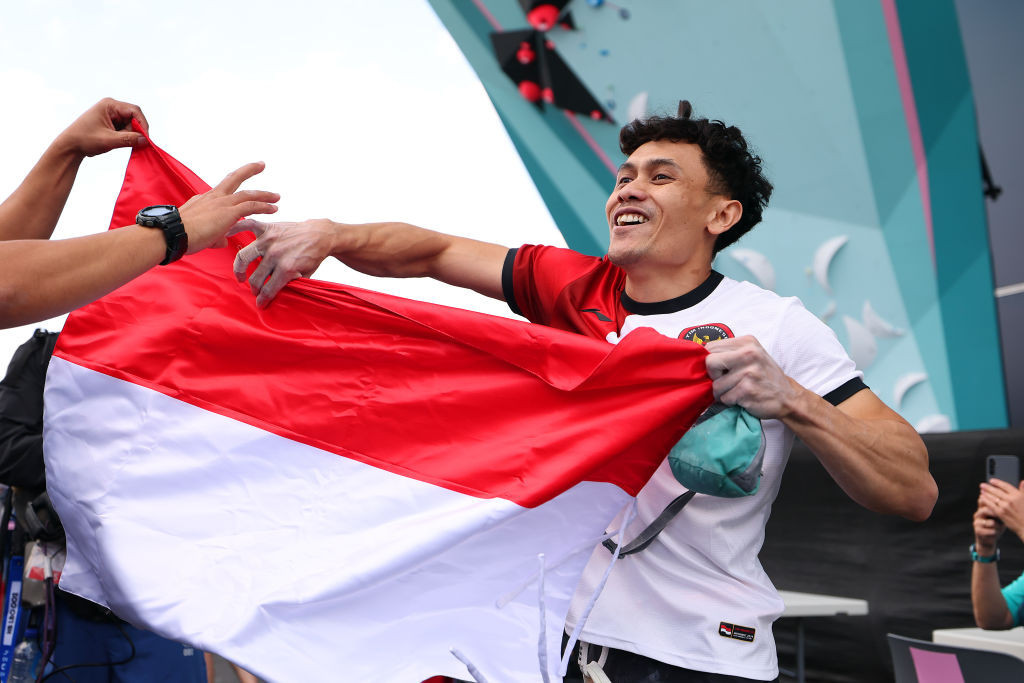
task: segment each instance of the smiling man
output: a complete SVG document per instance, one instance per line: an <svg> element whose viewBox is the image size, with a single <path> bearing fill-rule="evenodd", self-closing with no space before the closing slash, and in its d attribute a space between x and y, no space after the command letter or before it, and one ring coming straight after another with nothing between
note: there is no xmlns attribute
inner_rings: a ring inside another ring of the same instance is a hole
<svg viewBox="0 0 1024 683"><path fill-rule="evenodd" d="M830 329L793 298L783 298L748 283L727 279L712 269L712 256L757 225L773 189L738 128L692 116L690 104L682 101L678 115L634 121L622 128L619 145L626 157L605 208L611 237L607 256L598 259L561 248L527 245L516 249L455 237L400 223L345 225L322 219L298 224L249 222L259 239L239 252L234 271L241 281L251 263L263 256L248 281L259 305L267 305L289 280L310 274L329 255L363 272L387 277L430 277L506 301L512 310L533 322L615 342L639 327L704 344L715 396L722 403L741 406L762 421L766 445L760 489L748 498L725 498L697 495L645 550L618 560L581 633L582 665L596 660L614 683L638 681L714 681L771 680L779 676L771 623L782 613L783 603L757 560L766 524L795 435L801 437L851 499L872 510L923 521L936 501L937 488L928 471L927 451L913 428L872 393ZM638 496L638 513L627 529L627 540L637 535L684 491L665 462ZM613 557L604 546L595 548L568 616L567 633L575 628ZM569 680L581 680L580 669L570 669Z"/></svg>

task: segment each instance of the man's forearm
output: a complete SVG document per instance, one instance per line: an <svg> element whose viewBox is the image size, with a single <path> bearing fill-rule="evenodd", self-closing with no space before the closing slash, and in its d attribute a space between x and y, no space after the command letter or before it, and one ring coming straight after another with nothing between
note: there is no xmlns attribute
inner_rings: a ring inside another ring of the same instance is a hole
<svg viewBox="0 0 1024 683"><path fill-rule="evenodd" d="M937 487L928 469L927 451L917 432L868 390L859 392L836 407L811 392L801 388L799 398L783 421L815 454L832 477L854 501L873 511L898 515L918 521L928 518L937 497Z"/></svg>
<svg viewBox="0 0 1024 683"><path fill-rule="evenodd" d="M48 148L20 185L0 206L0 240L27 239L47 239L51 236L64 207L84 157L72 149L58 137Z"/></svg>
<svg viewBox="0 0 1024 683"><path fill-rule="evenodd" d="M244 221L235 229L252 230L257 236L256 240L238 252L233 267L236 278L248 281L259 306L267 306L288 282L297 278L311 276L327 256L333 256L353 269L373 276L398 278L430 277L452 285L468 288L490 297L503 299L502 270L508 248L499 245L441 233L400 222L385 222L362 224L344 224L325 219L315 219L299 223ZM249 267L258 260L255 270Z"/></svg>
<svg viewBox="0 0 1024 683"><path fill-rule="evenodd" d="M434 274L437 262L452 243L454 237L405 223L395 222L381 222L362 224L349 224L331 223L333 238L330 254L355 270L371 275L382 277L428 277Z"/></svg>
<svg viewBox="0 0 1024 683"><path fill-rule="evenodd" d="M1012 617L1000 590L997 563L984 563L974 562L972 568L971 591L974 616L978 627L985 629L1006 629L1012 627ZM980 555L989 555L995 552L994 546L985 548L975 546Z"/></svg>
<svg viewBox="0 0 1024 683"><path fill-rule="evenodd" d="M504 246L441 233L404 223L387 222L343 227L340 245L332 254L354 269L373 275L391 277L430 277L451 285L467 288L496 299L504 299L501 287L501 271L508 249Z"/></svg>
<svg viewBox="0 0 1024 683"><path fill-rule="evenodd" d="M0 242L0 261L6 265L0 276L0 327L4 328L33 322L68 312L108 293L159 263L166 253L166 244L161 231L137 226L128 227L72 239L55 241L27 240Z"/></svg>

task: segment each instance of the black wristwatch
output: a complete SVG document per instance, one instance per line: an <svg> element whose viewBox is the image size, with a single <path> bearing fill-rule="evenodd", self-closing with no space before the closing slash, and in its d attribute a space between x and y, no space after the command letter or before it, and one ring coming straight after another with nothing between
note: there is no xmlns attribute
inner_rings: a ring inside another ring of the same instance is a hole
<svg viewBox="0 0 1024 683"><path fill-rule="evenodd" d="M160 228L163 232L166 243L166 255L159 265L166 265L180 259L186 252L188 248L188 237L177 208L170 205L155 205L144 208L137 213L136 223L145 227Z"/></svg>

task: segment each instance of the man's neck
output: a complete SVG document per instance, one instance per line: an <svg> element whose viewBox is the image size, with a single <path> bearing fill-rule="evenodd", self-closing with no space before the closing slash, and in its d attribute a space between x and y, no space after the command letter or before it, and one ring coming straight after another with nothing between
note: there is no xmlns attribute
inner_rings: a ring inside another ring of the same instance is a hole
<svg viewBox="0 0 1024 683"><path fill-rule="evenodd" d="M633 270L627 270L625 289L626 294L635 301L645 303L652 303L669 300L686 294L701 285L711 273L711 267L708 263L700 266L680 269L670 274L662 273L655 273Z"/></svg>

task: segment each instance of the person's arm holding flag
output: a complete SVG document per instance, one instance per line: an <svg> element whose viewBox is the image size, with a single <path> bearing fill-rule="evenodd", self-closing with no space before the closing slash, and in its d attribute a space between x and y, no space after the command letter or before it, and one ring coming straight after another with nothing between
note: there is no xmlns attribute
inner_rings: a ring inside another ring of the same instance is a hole
<svg viewBox="0 0 1024 683"><path fill-rule="evenodd" d="M265 223L254 220L241 221L232 232L252 230L259 238L238 252L234 264L234 273L239 281L245 280L249 266L259 258L260 262L248 279L251 291L257 298L257 305L264 308L293 279L310 276L325 258L333 256L351 268L369 275L394 278L429 277L452 285L470 289L495 299L504 300L502 285L502 269L509 247L433 231L405 223L391 222L343 225L323 218L296 223Z"/></svg>
<svg viewBox="0 0 1024 683"><path fill-rule="evenodd" d="M115 149L128 147L135 148L147 144L146 136L132 130L130 125L133 118L148 132L148 123L140 108L136 105L105 98L90 108L55 138L19 186L0 206L0 240L31 239L49 239L63 210L81 165L85 158L102 154Z"/></svg>
<svg viewBox="0 0 1024 683"><path fill-rule="evenodd" d="M120 147L136 147L146 144L146 138L128 127L134 117L145 131L148 125L139 107L107 98L91 108L57 137L19 187L0 206L0 260L4 265L0 279L0 328L30 323L67 312L104 295L165 260L168 246L162 230L136 225L67 240L49 241L83 159ZM236 221L248 215L276 212L277 193L238 189L242 182L264 170L262 163L250 163L229 174L217 187L188 201L179 210L190 254L220 242Z"/></svg>

